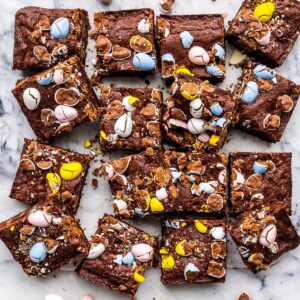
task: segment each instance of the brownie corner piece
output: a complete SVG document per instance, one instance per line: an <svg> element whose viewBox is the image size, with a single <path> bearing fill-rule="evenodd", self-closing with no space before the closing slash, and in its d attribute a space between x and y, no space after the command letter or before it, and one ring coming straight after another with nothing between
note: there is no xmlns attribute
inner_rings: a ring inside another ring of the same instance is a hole
<svg viewBox="0 0 300 300"><path fill-rule="evenodd" d="M138 75L154 74L156 69L156 55L154 35L154 10L147 8L143 9L99 12L94 15L94 30L91 36L95 39L96 45L97 57L95 67L97 75L101 77L107 76Z"/></svg>
<svg viewBox="0 0 300 300"><path fill-rule="evenodd" d="M234 91L234 95L240 103L239 115L237 125L244 131L254 135L266 141L274 143L279 142L285 130L297 103L300 95L300 86L278 74L275 70L271 69L264 65L248 59L243 68L243 73Z"/></svg>
<svg viewBox="0 0 300 300"><path fill-rule="evenodd" d="M161 132L162 98L162 93L156 89L144 88L123 88L102 86L100 98L100 112L101 116L100 125L100 143L101 147L104 151L111 150L141 150L148 147L152 147L157 149L161 147Z"/></svg>
<svg viewBox="0 0 300 300"><path fill-rule="evenodd" d="M263 206L262 207L244 212L235 219L229 221L229 231L245 264L252 272L256 273L262 270L266 270L283 254L298 247L300 243L300 239L287 213L279 207Z"/></svg>
<svg viewBox="0 0 300 300"><path fill-rule="evenodd" d="M245 0L235 18L230 23L226 36L228 40L241 50L272 67L277 67L283 64L295 44L299 34L300 26L300 3L296 0L286 0L288 1L276 0L264 2L258 0Z"/></svg>
<svg viewBox="0 0 300 300"><path fill-rule="evenodd" d="M276 208L280 207L285 210L289 214L291 214L292 188L292 174L291 165L292 153L266 153L236 152L230 154L229 164L230 172L230 211L234 214L238 214L253 209L259 208L268 205L272 208Z"/></svg>
<svg viewBox="0 0 300 300"><path fill-rule="evenodd" d="M156 261L156 253L158 245L158 239L110 215L105 215L99 222L97 230L90 242L91 248L88 256L81 264L76 271L80 277L84 278L96 284L109 288L118 292L133 295L136 293L140 283L144 281L144 274L149 267Z"/></svg>
<svg viewBox="0 0 300 300"><path fill-rule="evenodd" d="M24 144L15 178L11 190L10 197L31 204L35 204L44 201L44 199L49 199L59 202L68 208L71 212L75 214L79 206L82 191L89 166L90 156L72 151L54 147L40 143L34 140L25 139Z"/></svg>
<svg viewBox="0 0 300 300"><path fill-rule="evenodd" d="M16 261L20 264L27 275L34 277L44 277L56 270L67 264L79 262L87 256L89 252L89 243L84 234L79 224L79 221L69 214L68 210L57 203L50 201L45 201L34 206L28 209L0 224L0 238L5 244Z"/></svg>
<svg viewBox="0 0 300 300"><path fill-rule="evenodd" d="M73 55L77 55L84 64L88 39L88 30L90 27L88 15L87 11L83 9L50 9L30 6L19 9L15 17L15 38L13 62L13 69L26 70L35 70L48 68L60 61L64 60Z"/></svg>
<svg viewBox="0 0 300 300"><path fill-rule="evenodd" d="M162 247L160 250L162 274L162 282L167 285L176 285L188 283L198 284L202 284L218 282L225 282L226 268L227 245L226 238L226 219L217 220L209 219L164 219L162 225L162 233L163 237L162 242Z"/></svg>
<svg viewBox="0 0 300 300"><path fill-rule="evenodd" d="M157 30L156 34L160 56L160 60L162 71L162 79L172 80L180 70L184 69L195 76L203 79L207 79L217 81L222 81L225 77L225 44L224 19L222 15L214 14L209 15L162 15L157 18Z"/></svg>

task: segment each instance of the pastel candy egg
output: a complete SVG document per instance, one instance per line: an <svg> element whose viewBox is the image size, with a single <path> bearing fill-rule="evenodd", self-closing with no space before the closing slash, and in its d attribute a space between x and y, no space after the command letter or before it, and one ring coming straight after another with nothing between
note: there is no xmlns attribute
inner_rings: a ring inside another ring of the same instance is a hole
<svg viewBox="0 0 300 300"><path fill-rule="evenodd" d="M168 196L168 195L167 191L165 187L160 188L159 190L157 190L155 194L157 199L160 200L166 199Z"/></svg>
<svg viewBox="0 0 300 300"><path fill-rule="evenodd" d="M215 187L216 185L214 181L210 182L201 182L199 186L200 193L201 192L203 192L207 194L211 194L215 192Z"/></svg>
<svg viewBox="0 0 300 300"><path fill-rule="evenodd" d="M81 296L80 300L94 300L94 298L90 295L86 295L82 297Z"/></svg>
<svg viewBox="0 0 300 300"><path fill-rule="evenodd" d="M64 75L63 71L59 69L56 69L54 72L53 77L53 81L58 85L63 84L65 82Z"/></svg>
<svg viewBox="0 0 300 300"><path fill-rule="evenodd" d="M155 69L155 62L153 58L149 55L145 53L138 53L134 55L133 60L132 62L134 67L142 71L150 71Z"/></svg>
<svg viewBox="0 0 300 300"><path fill-rule="evenodd" d="M202 116L203 112L203 106L202 102L200 98L193 99L190 103L189 109L191 114L194 118L200 118Z"/></svg>
<svg viewBox="0 0 300 300"><path fill-rule="evenodd" d="M272 17L275 10L275 6L274 3L270 2L265 2L255 7L253 14L254 16L264 23L269 21Z"/></svg>
<svg viewBox="0 0 300 300"><path fill-rule="evenodd" d="M214 239L220 240L224 240L226 235L226 233L224 227L220 226L216 227L213 227L210 231L210 233Z"/></svg>
<svg viewBox="0 0 300 300"><path fill-rule="evenodd" d="M125 138L131 135L133 127L133 123L132 120L131 115L129 112L128 114L124 114L120 117L117 120L114 126L114 130L117 135L123 138Z"/></svg>
<svg viewBox="0 0 300 300"><path fill-rule="evenodd" d="M264 65L257 65L254 69L253 71L256 77L267 80L270 80L276 77L276 72L273 70L268 68Z"/></svg>
<svg viewBox="0 0 300 300"><path fill-rule="evenodd" d="M102 255L105 250L105 246L101 243L97 244L92 244L88 255L87 258L88 259L95 259L99 257L101 255Z"/></svg>
<svg viewBox="0 0 300 300"><path fill-rule="evenodd" d="M209 63L210 59L210 58L206 50L201 47L197 46L193 46L189 51L189 60L193 63L197 65L205 65Z"/></svg>
<svg viewBox="0 0 300 300"><path fill-rule="evenodd" d="M277 234L277 229L275 225L273 224L266 226L261 233L259 238L259 242L262 246L269 247L275 242Z"/></svg>
<svg viewBox="0 0 300 300"><path fill-rule="evenodd" d="M49 185L52 190L52 194L54 195L58 193L61 183L61 181L60 176L56 173L50 173L52 172L48 173L47 172L46 179Z"/></svg>
<svg viewBox="0 0 300 300"><path fill-rule="evenodd" d="M225 51L223 47L218 43L216 43L215 45L214 43L213 50L214 55L220 59L224 59L225 57Z"/></svg>
<svg viewBox="0 0 300 300"><path fill-rule="evenodd" d="M151 198L150 203L150 207L152 212L157 213L155 212L160 212L164 211L164 207L162 203L163 202L161 202L156 198Z"/></svg>
<svg viewBox="0 0 300 300"><path fill-rule="evenodd" d="M220 137L214 134L210 137L209 144L214 147L215 147L217 146L220 139Z"/></svg>
<svg viewBox="0 0 300 300"><path fill-rule="evenodd" d="M186 74L192 76L194 76L194 74L188 69L184 67L179 67L181 68L176 69L176 74Z"/></svg>
<svg viewBox="0 0 300 300"><path fill-rule="evenodd" d="M56 39L63 39L67 36L69 32L70 26L69 20L66 18L63 17L56 19L51 26L50 31L51 36Z"/></svg>
<svg viewBox="0 0 300 300"><path fill-rule="evenodd" d="M128 208L127 204L124 200L120 200L116 199L115 201L114 199L114 205L120 215L128 215L129 213L127 209Z"/></svg>
<svg viewBox="0 0 300 300"><path fill-rule="evenodd" d="M40 210L38 210L31 212L28 216L27 221L31 224L37 227L48 227L51 223L52 219L52 215L44 211Z"/></svg>
<svg viewBox="0 0 300 300"><path fill-rule="evenodd" d="M126 96L125 98L124 96L122 103L127 111L131 112L134 111L139 104L140 103L140 99L136 97L132 96Z"/></svg>
<svg viewBox="0 0 300 300"><path fill-rule="evenodd" d="M122 259L123 263L129 265L133 264L134 262L134 257L133 253L129 251Z"/></svg>
<svg viewBox="0 0 300 300"><path fill-rule="evenodd" d="M27 88L23 93L23 100L26 107L30 110L35 110L38 106L40 102L41 98L41 95L39 91L35 88Z"/></svg>
<svg viewBox="0 0 300 300"><path fill-rule="evenodd" d="M192 263L188 263L185 267L184 272L185 279L189 281L189 277L191 276L188 276L192 273L191 279L192 279L200 272L199 268Z"/></svg>
<svg viewBox="0 0 300 300"><path fill-rule="evenodd" d="M44 243L42 242L37 242L30 248L29 252L29 256L32 262L33 261L35 263L39 263L43 261L47 258L47 249Z"/></svg>
<svg viewBox="0 0 300 300"><path fill-rule="evenodd" d="M195 226L197 230L201 233L203 233L203 234L207 232L207 226L206 226L201 222L198 220L195 221Z"/></svg>
<svg viewBox="0 0 300 300"><path fill-rule="evenodd" d="M81 163L79 162L72 162L68 163L63 163L60 169L60 174L63 179L68 181L76 179L81 173L83 168Z"/></svg>
<svg viewBox="0 0 300 300"><path fill-rule="evenodd" d="M206 71L211 75L215 77L219 77L224 76L224 71L218 66L214 64L211 64L206 66Z"/></svg>
<svg viewBox="0 0 300 300"><path fill-rule="evenodd" d="M135 270L134 275L134 280L139 283L145 282L143 281L145 280L144 277L140 274L139 274L137 270Z"/></svg>
<svg viewBox="0 0 300 300"><path fill-rule="evenodd" d="M175 63L175 59L173 55L171 53L167 53L163 55L162 54L162 58L161 56L162 61L173 62Z"/></svg>
<svg viewBox="0 0 300 300"><path fill-rule="evenodd" d="M214 125L219 127L223 128L225 124L227 121L227 119L223 118L219 118L214 120Z"/></svg>
<svg viewBox="0 0 300 300"><path fill-rule="evenodd" d="M51 84L53 78L51 73L49 73L45 75L38 78L37 81L40 85L45 86L47 86Z"/></svg>
<svg viewBox="0 0 300 300"><path fill-rule="evenodd" d="M266 164L260 163L262 162L255 161L253 165L253 169L256 174L263 174L267 171L268 167L268 165Z"/></svg>
<svg viewBox="0 0 300 300"><path fill-rule="evenodd" d="M150 31L150 24L149 20L145 19L142 19L138 24L138 28L139 32L144 33L149 33Z"/></svg>
<svg viewBox="0 0 300 300"><path fill-rule="evenodd" d="M180 92L183 97L188 100L192 100L196 99L199 95L200 93L200 89L198 85L195 83L190 82L182 84L180 88Z"/></svg>
<svg viewBox="0 0 300 300"><path fill-rule="evenodd" d="M190 33L191 32L185 31L183 32L181 32L180 35L181 41L184 48L188 49L192 45L194 38Z"/></svg>
<svg viewBox="0 0 300 300"><path fill-rule="evenodd" d="M263 36L260 38L256 38L254 39L258 42L257 43L263 46L265 46L269 44L271 40L271 31L272 30L268 29L267 33Z"/></svg>
<svg viewBox="0 0 300 300"><path fill-rule="evenodd" d="M121 264L122 266L122 262L123 256L121 254L117 254L119 255L116 255L116 257L113 261L114 263L120 266Z"/></svg>
<svg viewBox="0 0 300 300"><path fill-rule="evenodd" d="M49 294L45 296L44 300L64 300L61 296L54 294Z"/></svg>
<svg viewBox="0 0 300 300"><path fill-rule="evenodd" d="M74 107L70 107L65 105L59 105L55 108L54 112L55 118L59 121L63 123L72 121L78 117L78 113L76 109Z"/></svg>
<svg viewBox="0 0 300 300"><path fill-rule="evenodd" d="M205 131L205 124L203 120L195 118L191 118L188 122L187 124L187 128L190 133L195 134L200 134Z"/></svg>
<svg viewBox="0 0 300 300"><path fill-rule="evenodd" d="M257 83L253 81L249 81L242 95L242 100L245 104L249 104L253 103L256 99L258 95L259 91L259 88Z"/></svg>
<svg viewBox="0 0 300 300"><path fill-rule="evenodd" d="M153 247L145 243L141 243L141 244L134 245L131 249L131 251L137 260L141 262L146 262L152 259L153 258L153 254L154 252Z"/></svg>
<svg viewBox="0 0 300 300"><path fill-rule="evenodd" d="M219 116L223 113L223 109L221 105L218 103L213 104L210 108L210 110L214 115Z"/></svg>
<svg viewBox="0 0 300 300"><path fill-rule="evenodd" d="M185 251L185 246L187 242L188 241L184 240L178 243L177 244L175 248L176 253L181 256L188 256L192 254L192 251L190 251L190 248L188 252Z"/></svg>
<svg viewBox="0 0 300 300"><path fill-rule="evenodd" d="M175 265L175 261L173 257L173 256L170 255L162 258L162 263L161 265L162 269L167 270L168 270L172 269Z"/></svg>

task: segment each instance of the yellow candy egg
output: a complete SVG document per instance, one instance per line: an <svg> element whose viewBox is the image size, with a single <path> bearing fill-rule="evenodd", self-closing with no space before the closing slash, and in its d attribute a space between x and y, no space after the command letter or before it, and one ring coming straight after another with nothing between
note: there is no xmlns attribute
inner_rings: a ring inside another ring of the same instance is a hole
<svg viewBox="0 0 300 300"><path fill-rule="evenodd" d="M105 132L101 130L100 133L100 141L103 140L107 140L107 136Z"/></svg>
<svg viewBox="0 0 300 300"><path fill-rule="evenodd" d="M185 242L185 240L184 240L180 242L179 242L176 246L175 250L178 255L182 256L186 256L186 254L184 250L183 245Z"/></svg>
<svg viewBox="0 0 300 300"><path fill-rule="evenodd" d="M47 181L51 189L52 189L53 195L57 194L59 190L61 183L61 181L60 176L56 173L47 173L46 178Z"/></svg>
<svg viewBox="0 0 300 300"><path fill-rule="evenodd" d="M87 139L86 141L85 139L84 146L86 148L90 148L92 144L91 141L92 140Z"/></svg>
<svg viewBox="0 0 300 300"><path fill-rule="evenodd" d="M207 226L206 226L198 220L195 221L195 226L197 230L201 233L206 233L207 231Z"/></svg>
<svg viewBox="0 0 300 300"><path fill-rule="evenodd" d="M216 147L220 139L220 137L216 135L212 135L209 141L209 144L212 146Z"/></svg>
<svg viewBox="0 0 300 300"><path fill-rule="evenodd" d="M135 270L134 275L134 280L139 283L140 283L144 282L145 278L140 274L139 274L137 270Z"/></svg>
<svg viewBox="0 0 300 300"><path fill-rule="evenodd" d="M151 198L150 203L150 205L151 211L155 213L156 212L160 212L164 211L164 207L162 203L163 202L161 202L156 198Z"/></svg>
<svg viewBox="0 0 300 300"><path fill-rule="evenodd" d="M189 100L193 100L197 98L199 96L200 90L198 85L194 83L190 82L191 83L186 83L182 84L182 85L180 89L181 94L185 99Z"/></svg>
<svg viewBox="0 0 300 300"><path fill-rule="evenodd" d="M182 74L180 73L185 74L192 76L193 76L195 75L186 68L184 67L180 67L182 68L178 68L176 71L176 74Z"/></svg>
<svg viewBox="0 0 300 300"><path fill-rule="evenodd" d="M272 17L275 10L275 6L274 3L270 2L265 2L255 7L253 15L257 18L262 22L264 23L269 21Z"/></svg>
<svg viewBox="0 0 300 300"><path fill-rule="evenodd" d="M73 180L77 178L81 173L83 168L82 169L82 164L78 162L72 162L68 163L64 163L61 167L60 170L60 174L63 179L66 180Z"/></svg>
<svg viewBox="0 0 300 300"><path fill-rule="evenodd" d="M172 269L175 265L175 261L173 257L174 256L169 255L171 256L167 256L162 259L162 266L161 264L162 269L167 270Z"/></svg>
<svg viewBox="0 0 300 300"><path fill-rule="evenodd" d="M128 100L128 102L130 105L137 106L140 101L140 99L136 97L132 96L130 96Z"/></svg>
<svg viewBox="0 0 300 300"><path fill-rule="evenodd" d="M159 253L162 254L167 254L170 252L165 248L164 247L160 249Z"/></svg>

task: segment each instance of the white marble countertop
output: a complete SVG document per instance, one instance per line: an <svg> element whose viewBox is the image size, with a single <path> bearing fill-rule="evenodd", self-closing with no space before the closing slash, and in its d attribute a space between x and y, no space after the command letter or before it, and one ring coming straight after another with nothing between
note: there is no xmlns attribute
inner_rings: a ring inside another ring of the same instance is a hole
<svg viewBox="0 0 300 300"><path fill-rule="evenodd" d="M0 2L0 155L0 222L23 210L26 205L8 197L17 166L24 137L35 137L19 106L10 92L14 86L15 81L22 77L23 73L11 70L12 62L14 23L15 12L21 7L31 5L53 8L84 8L89 11L91 20L94 12L99 11L151 7L159 14L158 0L113 0L113 4L109 6L103 6L100 0L79 1L75 0L10 0ZM147 271L145 283L141 285L137 295L137 300L180 300L184 298L190 300L200 300L204 299L219 300L234 300L239 293L246 291L250 294L253 300L294 300L299 299L300 289L300 247L280 258L279 262L269 270L256 275L245 269L232 245L230 249L226 283L195 286L165 287L160 283L160 268ZM86 294L92 294L96 300L117 299L126 299L126 297L114 293L105 288L99 287L80 278L74 272L66 271L57 271L54 276L41 280L29 278L14 261L6 247L0 242L0 299L21 300L43 300L46 294L53 293L60 295L66 300L76 300ZM286 130L281 142L273 145L263 142L258 139L233 129L230 133L229 140L223 150L227 152L232 150L251 151L293 151L293 214L292 219L300 234L300 211L299 207L300 181L300 108L298 104ZM95 231L98 218L105 213L111 212L111 197L107 184L102 180L96 190L91 189L91 174L89 174L78 213L88 237ZM173 13L183 14L227 13L226 24L234 16L243 0L177 0ZM67 147L81 152L85 152L83 145L85 139L94 137L97 130L97 124L85 125L62 137L56 139L55 144L63 147ZM300 39L284 65L279 69L279 73L300 84ZM151 218L138 222L137 226L159 235L159 221L155 218ZM225 81L221 86L227 88L234 82L239 74L239 70L228 67L228 75ZM161 81L149 76L150 86L157 87L162 86ZM118 85L133 85L130 79L119 79ZM137 86L145 86L145 81L137 78L134 83ZM229 58L233 49L227 45L227 57Z"/></svg>

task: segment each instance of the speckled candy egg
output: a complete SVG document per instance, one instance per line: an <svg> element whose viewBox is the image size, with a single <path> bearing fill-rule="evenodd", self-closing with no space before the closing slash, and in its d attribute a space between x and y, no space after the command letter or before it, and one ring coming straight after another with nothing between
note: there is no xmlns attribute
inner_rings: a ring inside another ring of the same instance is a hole
<svg viewBox="0 0 300 300"><path fill-rule="evenodd" d="M218 43L216 43L215 45L214 43L213 50L214 55L220 59L224 59L225 57L225 51L223 47Z"/></svg>
<svg viewBox="0 0 300 300"><path fill-rule="evenodd" d="M150 71L155 69L155 62L153 58L149 55L145 53L138 53L134 55L133 60L132 62L134 67L142 71Z"/></svg>
<svg viewBox="0 0 300 300"><path fill-rule="evenodd" d="M54 112L55 118L59 121L63 123L72 121L78 117L78 113L76 109L75 108L63 105L59 105L55 108Z"/></svg>
<svg viewBox="0 0 300 300"><path fill-rule="evenodd" d="M218 103L214 103L216 104L211 105L210 110L214 115L219 116L223 113L223 109L221 105Z"/></svg>
<svg viewBox="0 0 300 300"><path fill-rule="evenodd" d="M63 17L56 19L51 26L50 31L51 36L56 39L63 39L68 35L70 27L70 24L68 19L64 17Z"/></svg>
<svg viewBox="0 0 300 300"><path fill-rule="evenodd" d="M255 161L253 165L253 169L254 173L259 174L264 174L268 169L268 165L266 164L260 163L262 162Z"/></svg>
<svg viewBox="0 0 300 300"><path fill-rule="evenodd" d="M190 48L193 42L194 38L189 31L184 31L180 33L180 36L183 47L187 49Z"/></svg>
<svg viewBox="0 0 300 300"><path fill-rule="evenodd" d="M273 2L268 1L260 4L256 6L254 10L253 15L261 21L259 22L263 22L263 23L267 22L271 19L273 15L275 10L275 6Z"/></svg>
<svg viewBox="0 0 300 300"><path fill-rule="evenodd" d="M117 120L114 126L114 130L117 135L123 138L125 138L131 135L133 128L133 124L132 120L131 115L129 112L128 114L124 114L120 117Z"/></svg>
<svg viewBox="0 0 300 300"><path fill-rule="evenodd" d="M201 117L203 113L203 109L204 107L202 102L200 98L193 99L190 103L189 109L191 114L194 118L199 118Z"/></svg>
<svg viewBox="0 0 300 300"><path fill-rule="evenodd" d="M268 68L264 65L258 65L254 68L253 72L257 78L265 79L266 80L270 80L276 77L276 72L273 70Z"/></svg>
<svg viewBox="0 0 300 300"><path fill-rule="evenodd" d="M190 133L195 134L199 134L205 131L205 124L203 120L195 118L191 118L188 122L187 124L187 128Z"/></svg>
<svg viewBox="0 0 300 300"><path fill-rule="evenodd" d="M224 76L225 73L224 72L220 67L214 64L211 64L206 66L206 71L211 75L215 77L220 77Z"/></svg>
<svg viewBox="0 0 300 300"><path fill-rule="evenodd" d="M36 211L31 212L28 216L27 220L30 224L35 226L38 227L48 227L51 223L52 219L52 215L44 211L40 210L36 210Z"/></svg>
<svg viewBox="0 0 300 300"><path fill-rule="evenodd" d="M259 242L262 246L269 247L275 242L277 234L277 229L275 225L273 224L266 226L261 233L259 238Z"/></svg>
<svg viewBox="0 0 300 300"><path fill-rule="evenodd" d="M35 110L38 106L41 100L41 95L39 91L35 88L28 88L24 90L23 95L23 100L26 107L30 110Z"/></svg>
<svg viewBox="0 0 300 300"><path fill-rule="evenodd" d="M146 262L152 259L153 257L153 251L154 253L153 247L150 246L150 245L143 243L135 245L131 248L131 251L134 255L137 260L141 262Z"/></svg>
<svg viewBox="0 0 300 300"><path fill-rule="evenodd" d="M79 162L71 162L62 164L60 170L60 175L62 179L69 181L76 179L81 173L83 169L82 164Z"/></svg>
<svg viewBox="0 0 300 300"><path fill-rule="evenodd" d="M189 60L193 63L197 65L205 65L209 63L210 59L210 58L206 50L201 47L197 46L193 46L189 51Z"/></svg>
<svg viewBox="0 0 300 300"><path fill-rule="evenodd" d="M51 73L49 73L45 75L38 78L37 81L40 85L45 86L47 86L51 84L52 82L52 80L53 78Z"/></svg>
<svg viewBox="0 0 300 300"><path fill-rule="evenodd" d="M258 95L259 91L259 88L257 83L253 81L249 81L242 95L242 100L245 104L249 104L253 103L256 99Z"/></svg>
<svg viewBox="0 0 300 300"><path fill-rule="evenodd" d="M39 263L43 261L47 258L47 249L44 243L42 242L37 242L30 248L29 252L29 256L32 262L33 261L35 263Z"/></svg>

